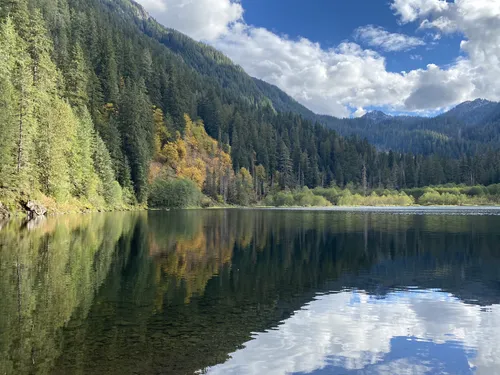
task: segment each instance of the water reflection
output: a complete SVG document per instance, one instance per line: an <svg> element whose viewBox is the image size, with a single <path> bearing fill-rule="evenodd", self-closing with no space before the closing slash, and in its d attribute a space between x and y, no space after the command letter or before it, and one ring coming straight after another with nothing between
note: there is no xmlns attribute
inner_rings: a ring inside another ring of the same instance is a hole
<svg viewBox="0 0 500 375"><path fill-rule="evenodd" d="M131 215L68 216L55 219L24 223L14 221L4 224L0 232L0 351L0 374L45 374L50 372L64 348L61 340L62 328L66 326L71 319L85 319L97 292L107 276L116 244L122 236L127 235L133 227L135 216Z"/></svg>
<svg viewBox="0 0 500 375"><path fill-rule="evenodd" d="M368 374L467 374L471 373L486 374L498 373L500 366L500 351L497 344L500 336L500 306L496 305L486 310L478 306L465 304L451 294L438 291L406 290L392 292L381 299L361 291L353 290L334 294L320 295L281 324L278 328L254 335L254 339L246 344L245 348L232 354L230 360L209 370L208 374L282 374L286 373L343 374L359 373Z"/></svg>
<svg viewBox="0 0 500 375"><path fill-rule="evenodd" d="M7 223L0 230L0 374L187 374L196 372L248 374L325 373L412 373L491 374L500 373L500 327L500 248L500 216L391 215L382 213L338 212L219 210L114 214L53 218L29 228L18 223Z"/></svg>

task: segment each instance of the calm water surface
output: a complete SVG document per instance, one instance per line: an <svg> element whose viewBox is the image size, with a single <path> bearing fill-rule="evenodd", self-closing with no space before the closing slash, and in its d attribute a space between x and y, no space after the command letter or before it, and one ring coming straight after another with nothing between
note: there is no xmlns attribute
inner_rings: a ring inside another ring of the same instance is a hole
<svg viewBox="0 0 500 375"><path fill-rule="evenodd" d="M307 374L500 374L500 217L489 211L479 215L412 212L366 212L250 210L214 210L65 216L27 225L15 222L0 224L0 374Z"/></svg>

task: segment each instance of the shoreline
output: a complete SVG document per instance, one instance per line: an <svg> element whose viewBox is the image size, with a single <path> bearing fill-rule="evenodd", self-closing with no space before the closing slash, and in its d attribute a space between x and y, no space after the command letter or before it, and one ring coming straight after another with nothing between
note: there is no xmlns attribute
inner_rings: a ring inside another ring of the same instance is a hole
<svg viewBox="0 0 500 375"><path fill-rule="evenodd" d="M452 206L448 205L438 206L421 206L415 205L413 206L336 206L314 207L297 207L299 206L291 207L275 207L257 206L252 208L271 210L291 210L302 211L306 210L315 211L348 211L353 212L358 211L363 212L367 212L371 211L376 212L414 212L418 211L427 212L432 212L443 211L450 212L454 211L459 212L490 211L498 212L500 215L500 206L485 205L483 206Z"/></svg>
<svg viewBox="0 0 500 375"><path fill-rule="evenodd" d="M486 205L470 206L446 205L422 206L418 205L408 206L311 206L307 207L297 206L255 206L222 206L200 207L170 208L163 208L133 207L122 209L80 209L48 212L43 217L47 218L68 215L72 215L79 214L83 215L101 213L132 212L137 211L158 212L162 211L207 210L225 210L230 209L253 210L286 211L309 211L332 212L356 212L379 213L428 214L450 213L465 214L495 214L500 215L500 205ZM0 216L2 222L18 219L28 219L27 213L23 211L11 211L9 216Z"/></svg>

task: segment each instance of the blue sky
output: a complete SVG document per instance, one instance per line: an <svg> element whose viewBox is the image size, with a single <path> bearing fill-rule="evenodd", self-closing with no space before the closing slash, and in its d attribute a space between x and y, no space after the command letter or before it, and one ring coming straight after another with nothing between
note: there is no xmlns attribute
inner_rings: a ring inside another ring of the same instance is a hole
<svg viewBox="0 0 500 375"><path fill-rule="evenodd" d="M312 0L306 7L303 0L289 0L285 2L281 0L242 0L241 2L245 10L244 17L246 22L258 27L264 27L278 34L286 34L292 38L305 37L312 41L319 42L324 49L332 48L344 41L349 40L354 41L353 33L357 28L371 24L380 26L392 33L399 33L425 38L426 32L416 30L415 25L410 24L402 25L397 22L387 0ZM432 63L439 65L444 65L453 63L460 52L460 35L456 34L440 40L434 46L423 46L415 48L409 53L390 52L386 54L387 60L387 69L393 72L408 71L420 68L425 68L427 64Z"/></svg>
<svg viewBox="0 0 500 375"><path fill-rule="evenodd" d="M500 101L500 0L315 0L311 1L285 0L138 0L159 22L215 47L227 55L251 75L276 85L307 107L318 113L341 117L360 116L372 109L380 109L386 112L428 115L443 111L464 101L479 98Z"/></svg>

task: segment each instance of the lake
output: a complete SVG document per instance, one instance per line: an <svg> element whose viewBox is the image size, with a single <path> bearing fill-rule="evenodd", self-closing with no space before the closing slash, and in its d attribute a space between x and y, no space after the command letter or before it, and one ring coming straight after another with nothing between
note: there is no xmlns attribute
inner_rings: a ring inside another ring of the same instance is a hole
<svg viewBox="0 0 500 375"><path fill-rule="evenodd" d="M500 374L500 218L498 210L394 210L350 211L229 209L70 215L27 223L13 221L0 224L0 374L315 374Z"/></svg>

